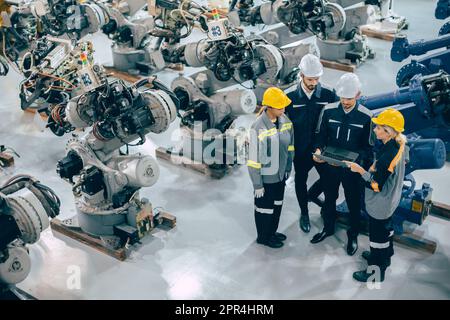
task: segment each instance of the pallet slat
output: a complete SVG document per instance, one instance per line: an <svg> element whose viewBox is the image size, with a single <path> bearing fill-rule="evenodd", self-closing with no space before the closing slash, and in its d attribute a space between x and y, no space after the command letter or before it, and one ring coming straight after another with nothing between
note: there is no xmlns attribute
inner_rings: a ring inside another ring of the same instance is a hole
<svg viewBox="0 0 450 320"><path fill-rule="evenodd" d="M194 162L192 160L182 156L176 155L171 154L168 150L162 147L156 148L156 157L163 160L167 161L172 164L175 165L191 169L195 171L215 179L220 179L224 177L228 173L231 171L230 166L223 170L216 170L212 169L207 165L203 163Z"/></svg>
<svg viewBox="0 0 450 320"><path fill-rule="evenodd" d="M127 254L126 249L123 248L115 250L105 247L100 239L91 236L81 231L81 229L70 228L62 224L62 222L56 218L51 220L50 224L52 230L60 233L73 239L83 243L97 250L121 261L123 261L127 258Z"/></svg>
<svg viewBox="0 0 450 320"><path fill-rule="evenodd" d="M394 33L387 33L381 32L371 29L370 28L366 26L367 27L360 27L361 33L369 37L375 38L388 41L394 41L396 34Z"/></svg>
<svg viewBox="0 0 450 320"><path fill-rule="evenodd" d="M341 71L350 72L354 73L356 69L356 65L350 64L352 65L340 63L335 61L332 61L321 59L321 62L323 66L329 68Z"/></svg>

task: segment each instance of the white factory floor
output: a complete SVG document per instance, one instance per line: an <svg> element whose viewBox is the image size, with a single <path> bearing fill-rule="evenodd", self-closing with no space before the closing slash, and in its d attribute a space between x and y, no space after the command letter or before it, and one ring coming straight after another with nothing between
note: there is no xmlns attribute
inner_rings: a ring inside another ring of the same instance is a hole
<svg viewBox="0 0 450 320"><path fill-rule="evenodd" d="M159 161L161 170L160 180L153 187L142 190L142 195L148 197L155 207L162 207L177 216L177 226L169 231L158 230L145 240L126 262L121 262L64 236L46 230L38 243L30 247L32 270L28 278L18 286L39 299L450 299L450 222L434 217L428 217L424 224L416 229L425 237L438 243L437 252L431 254L396 245L392 265L381 288L372 290L352 279L352 272L363 268L363 262L360 255L368 246L368 237L359 236L360 250L351 258L345 252L346 236L344 230L339 230L336 235L317 245L310 245L309 240L323 225L316 205L310 205L312 229L308 236L298 229L299 210L296 200L293 185L288 186L279 230L289 236L284 247L276 250L255 244L256 232L254 222L252 188L246 167L241 167L221 180L212 180L194 172ZM56 162L63 157L66 137L60 138L47 131L41 117L20 111L17 87L20 77L12 71L7 77L0 78L0 118L2 122L0 130L0 142L14 148L21 156L13 169L0 174L26 173L34 176L55 190L62 200L60 219L72 216L75 212L70 186L56 175ZM361 78L365 95L394 90L396 73L402 64L392 62L389 57L391 42L369 39L378 56L360 67L356 72ZM435 0L396 0L395 7L397 12L407 17L411 28L406 32L410 40L435 37L444 21L434 19ZM419 186L424 182L430 182L434 188L433 200L450 204L450 164L446 163L444 169L422 171L414 174ZM154 155L155 145L169 146L171 134L178 127L176 121L168 131L160 135L150 134L147 142L140 150ZM108 40L103 34L93 36L98 61L104 63L111 62ZM332 86L343 72L327 69L322 82ZM77 267L81 272L81 288L68 288L68 281ZM237 120L239 125L248 125L254 118L254 114ZM160 78L166 81L174 77L177 73L166 71Z"/></svg>

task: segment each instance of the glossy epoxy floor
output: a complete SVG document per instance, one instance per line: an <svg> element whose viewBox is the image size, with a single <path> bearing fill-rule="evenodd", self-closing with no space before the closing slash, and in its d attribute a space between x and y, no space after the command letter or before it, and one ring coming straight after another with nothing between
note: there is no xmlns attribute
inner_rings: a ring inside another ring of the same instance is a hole
<svg viewBox="0 0 450 320"><path fill-rule="evenodd" d="M199 174L161 162L161 177L156 185L142 191L142 195L148 197L155 207L161 206L177 216L177 227L169 231L158 230L139 247L126 262L120 262L68 238L46 230L38 243L30 247L32 262L32 273L19 287L40 299L403 299L450 299L450 222L430 216L416 231L427 238L438 242L437 252L433 255L398 246L387 279L379 290L372 290L352 280L351 274L364 266L359 254L368 247L368 237L359 236L360 249L354 257L347 256L344 250L346 238L344 229L335 236L313 247L309 242L313 234L322 228L317 206L311 205L312 232L307 236L298 229L298 210L293 185L288 186L279 230L287 234L288 239L282 249L275 250L256 245L253 215L252 190L245 166L221 180L211 180ZM2 122L0 129L0 142L12 146L21 155L13 169L1 173L0 179L9 174L24 173L33 175L54 189L62 199L61 219L72 216L75 211L70 187L55 174L56 163L64 154L64 147L67 137L59 138L45 130L45 124L39 117L20 111L17 88L20 77L13 72L0 79L0 118ZM366 94L385 92L394 88L395 74L401 65L390 61L389 55L391 43L370 38L370 43L377 52L376 58L357 69ZM396 0L396 11L410 19L410 28L407 32L410 40L435 37L443 21L434 20L435 0ZM434 188L434 200L450 203L450 166L447 162L444 169L423 171L415 174L418 185L428 181ZM139 150L154 154L155 145L169 146L177 125L176 121L168 132L157 136L153 134ZM93 35L97 59L104 64L111 61L108 40L102 35ZM322 82L332 86L342 73L327 68ZM80 270L81 288L73 288L70 276ZM255 116L246 116L238 120L237 125L248 126ZM169 71L161 74L161 79L168 81L177 75Z"/></svg>

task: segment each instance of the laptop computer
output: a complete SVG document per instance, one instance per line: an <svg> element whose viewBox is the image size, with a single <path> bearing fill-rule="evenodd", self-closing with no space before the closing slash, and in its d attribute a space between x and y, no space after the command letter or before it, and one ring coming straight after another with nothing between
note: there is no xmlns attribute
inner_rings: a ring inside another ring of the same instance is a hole
<svg viewBox="0 0 450 320"><path fill-rule="evenodd" d="M359 155L358 153L347 150L340 148L328 146L325 149L321 155L314 155L318 158L330 164L342 167L347 167L347 165L344 161L355 162Z"/></svg>

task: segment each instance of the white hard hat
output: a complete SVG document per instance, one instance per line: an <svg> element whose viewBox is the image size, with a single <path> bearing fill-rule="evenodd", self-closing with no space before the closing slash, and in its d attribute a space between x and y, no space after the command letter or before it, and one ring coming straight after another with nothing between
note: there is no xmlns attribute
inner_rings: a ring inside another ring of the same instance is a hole
<svg viewBox="0 0 450 320"><path fill-rule="evenodd" d="M337 96L341 97L342 98L349 98L347 99L355 98L357 95L361 90L361 83L357 75L353 73L347 73L343 75L342 75L338 82L337 83L335 88Z"/></svg>
<svg viewBox="0 0 450 320"><path fill-rule="evenodd" d="M313 78L322 76L323 72L323 67L318 57L312 54L309 53L302 57L299 67L300 71L304 76Z"/></svg>

